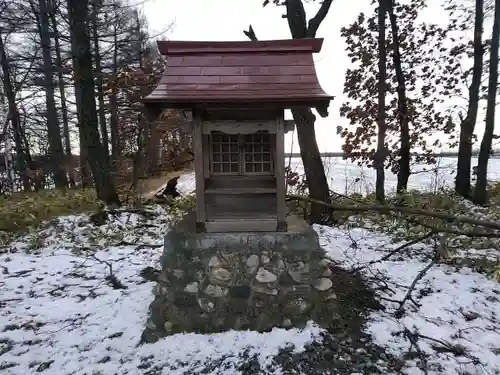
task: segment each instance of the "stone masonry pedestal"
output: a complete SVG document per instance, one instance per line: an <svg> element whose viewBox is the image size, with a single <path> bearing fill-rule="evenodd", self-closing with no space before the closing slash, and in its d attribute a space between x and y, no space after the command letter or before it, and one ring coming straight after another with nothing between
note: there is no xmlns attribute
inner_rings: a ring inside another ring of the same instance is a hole
<svg viewBox="0 0 500 375"><path fill-rule="evenodd" d="M194 214L189 214L165 236L165 248L161 260L162 269L154 289L154 300L151 304L149 316L142 338L142 342L153 342L162 337L181 332L214 333L233 329L238 330L250 329L265 332L275 327L301 327L310 320L318 322L331 319L337 312L337 300L333 289L331 265L319 243L317 234L305 221L294 216L288 217L288 232L196 233Z"/></svg>

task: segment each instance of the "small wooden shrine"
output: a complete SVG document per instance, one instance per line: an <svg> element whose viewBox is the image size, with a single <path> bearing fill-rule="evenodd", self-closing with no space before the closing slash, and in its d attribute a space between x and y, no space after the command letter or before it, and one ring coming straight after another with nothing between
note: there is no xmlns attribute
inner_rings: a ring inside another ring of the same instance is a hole
<svg viewBox="0 0 500 375"><path fill-rule="evenodd" d="M223 42L159 41L158 46L161 54L167 57L167 65L164 75L153 92L143 100L151 115L156 116L165 108L183 109L186 123L193 136L193 150L195 157L197 232L259 232L286 231L285 202L284 135L295 126L293 121L284 121L284 110L295 107L312 107L326 109L333 97L326 94L318 83L312 54L321 50L323 39Z"/></svg>

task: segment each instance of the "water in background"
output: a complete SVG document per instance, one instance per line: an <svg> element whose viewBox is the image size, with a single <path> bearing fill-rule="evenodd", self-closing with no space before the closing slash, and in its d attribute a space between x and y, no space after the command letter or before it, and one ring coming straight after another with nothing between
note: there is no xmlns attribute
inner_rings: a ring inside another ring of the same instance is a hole
<svg viewBox="0 0 500 375"><path fill-rule="evenodd" d="M323 161L331 189L340 193L358 193L364 195L368 193L374 192L376 175L374 169L359 166L351 162L344 160L340 157L324 157ZM415 189L431 191L444 187L453 187L456 171L457 157L439 158L437 164L431 165L415 165L411 170L415 173L410 176L408 184L408 189ZM489 160L488 176L489 181L500 181L500 159L495 158ZM385 184L387 193L395 192L397 181L397 176L386 170L386 175ZM301 158L291 158L291 169L299 174L303 174L303 168ZM472 158L472 166L477 165L477 158ZM288 159L286 159L286 165L288 165Z"/></svg>

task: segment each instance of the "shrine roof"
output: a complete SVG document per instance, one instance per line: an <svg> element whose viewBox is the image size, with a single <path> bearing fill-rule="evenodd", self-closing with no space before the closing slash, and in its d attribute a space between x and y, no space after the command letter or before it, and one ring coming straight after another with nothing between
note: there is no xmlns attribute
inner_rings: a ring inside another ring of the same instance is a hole
<svg viewBox="0 0 500 375"><path fill-rule="evenodd" d="M255 41L204 42L190 41L158 41L159 52L167 58L167 67L157 87L143 100L147 103L160 103L166 107L179 108L201 105L273 104L286 108L300 105L313 107L320 106L327 106L333 97L326 94L319 84L312 55L321 50L323 39L312 39Z"/></svg>

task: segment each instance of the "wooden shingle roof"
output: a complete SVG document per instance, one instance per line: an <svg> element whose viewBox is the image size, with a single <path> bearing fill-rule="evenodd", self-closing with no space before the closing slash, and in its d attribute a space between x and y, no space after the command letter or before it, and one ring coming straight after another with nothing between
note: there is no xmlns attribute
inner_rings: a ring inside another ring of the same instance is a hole
<svg viewBox="0 0 500 375"><path fill-rule="evenodd" d="M321 51L323 39L220 42L168 41L159 41L158 46L161 54L166 56L167 60L165 72L158 85L144 100L147 103L160 103L169 108L182 108L200 105L274 104L285 108L301 105L313 107L327 106L333 97L326 94L319 84L314 65L313 53Z"/></svg>

